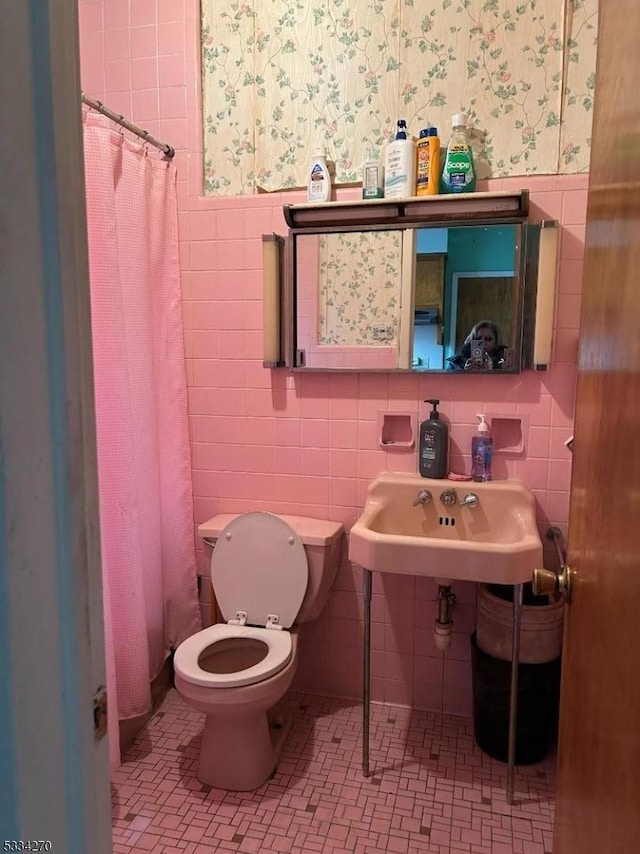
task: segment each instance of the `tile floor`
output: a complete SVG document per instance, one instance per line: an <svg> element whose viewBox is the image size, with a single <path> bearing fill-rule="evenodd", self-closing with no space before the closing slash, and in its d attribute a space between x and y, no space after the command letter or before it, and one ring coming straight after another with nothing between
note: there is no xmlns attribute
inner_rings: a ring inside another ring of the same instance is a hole
<svg viewBox="0 0 640 854"><path fill-rule="evenodd" d="M366 779L361 776L361 707L355 702L298 694L288 697L295 710L295 722L277 772L261 789L250 793L233 793L201 785L196 776L202 716L186 707L173 689L131 747L113 781L113 854L128 854L133 851L157 854L210 854L229 851L244 854L347 854L422 854L544 854L552 851L552 835L555 761L551 758L540 764L516 768L516 802L512 808L505 801L506 766L484 755L474 743L470 719L383 705L372 705L371 732L371 777Z"/></svg>

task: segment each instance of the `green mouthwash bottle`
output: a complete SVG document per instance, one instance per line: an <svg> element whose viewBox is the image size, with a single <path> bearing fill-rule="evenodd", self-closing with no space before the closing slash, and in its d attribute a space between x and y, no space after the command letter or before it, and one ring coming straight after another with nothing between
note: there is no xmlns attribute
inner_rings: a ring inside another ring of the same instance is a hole
<svg viewBox="0 0 640 854"><path fill-rule="evenodd" d="M476 186L476 180L472 150L467 138L466 117L464 113L454 114L452 121L452 133L446 151L446 156L443 164L439 190L442 194L461 193L466 193L474 191Z"/></svg>

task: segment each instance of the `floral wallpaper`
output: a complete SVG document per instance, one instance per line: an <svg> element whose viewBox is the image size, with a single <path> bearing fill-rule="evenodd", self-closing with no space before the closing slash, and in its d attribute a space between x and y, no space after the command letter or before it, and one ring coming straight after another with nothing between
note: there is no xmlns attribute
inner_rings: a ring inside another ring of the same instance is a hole
<svg viewBox="0 0 640 854"><path fill-rule="evenodd" d="M391 0L202 0L202 53L206 194L243 194L306 186L308 163L315 147L323 144L335 166L336 184L360 182L362 165L371 150L381 154L393 135L397 118L405 118L414 137L428 124L436 125L445 146L454 112L466 111L480 178L588 170L596 54L597 0Z"/></svg>
<svg viewBox="0 0 640 854"><path fill-rule="evenodd" d="M563 109L563 120L560 126L560 160L558 172L565 173L588 171L590 156L591 120L595 87L595 65L597 34L597 0L572 0L567 6L567 33L565 57L565 75ZM589 61L585 63L585 57L589 57Z"/></svg>
<svg viewBox="0 0 640 854"><path fill-rule="evenodd" d="M319 243L319 291L318 344L388 346L397 342L402 270L402 230L388 231L338 233L321 236ZM374 325L389 326L390 334L383 339L376 339L373 334Z"/></svg>

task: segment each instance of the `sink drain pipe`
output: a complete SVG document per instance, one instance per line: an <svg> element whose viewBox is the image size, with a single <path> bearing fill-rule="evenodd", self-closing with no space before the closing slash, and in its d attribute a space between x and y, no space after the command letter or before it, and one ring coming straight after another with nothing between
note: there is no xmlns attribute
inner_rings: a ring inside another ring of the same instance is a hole
<svg viewBox="0 0 640 854"><path fill-rule="evenodd" d="M434 623L434 639L437 648L442 651L446 650L451 644L451 637L453 626L452 612L456 597L449 585L438 585L438 616Z"/></svg>

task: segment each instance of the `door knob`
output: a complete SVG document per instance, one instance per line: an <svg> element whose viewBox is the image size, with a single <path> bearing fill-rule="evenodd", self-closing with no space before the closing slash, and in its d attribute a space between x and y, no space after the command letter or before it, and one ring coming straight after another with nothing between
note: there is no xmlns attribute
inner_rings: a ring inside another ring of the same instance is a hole
<svg viewBox="0 0 640 854"><path fill-rule="evenodd" d="M532 587L535 596L545 595L549 596L559 593L568 604L571 600L571 578L573 571L569 566L563 565L558 573L545 569L534 569Z"/></svg>

